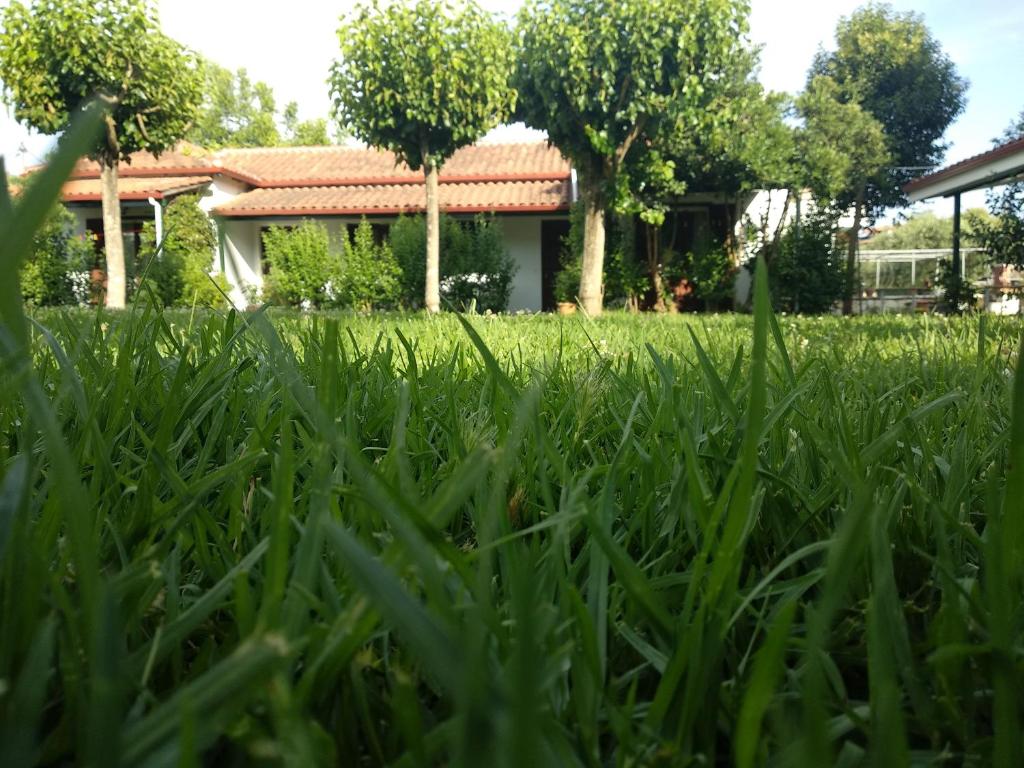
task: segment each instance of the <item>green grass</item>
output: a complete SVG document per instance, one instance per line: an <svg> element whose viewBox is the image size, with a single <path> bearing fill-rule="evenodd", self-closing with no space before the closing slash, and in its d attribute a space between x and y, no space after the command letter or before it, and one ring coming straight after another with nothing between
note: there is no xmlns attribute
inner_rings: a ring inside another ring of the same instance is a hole
<svg viewBox="0 0 1024 768"><path fill-rule="evenodd" d="M144 303L125 313L53 312L26 319L6 287L0 309L0 766L364 765L369 766L1020 765L1024 538L1024 375L1013 378L1021 326L1017 319L796 319L770 316L762 289L755 317L606 317L598 319L163 313ZM0 200L0 236L31 213ZM17 248L0 251L0 269L17 263Z"/></svg>
<svg viewBox="0 0 1024 768"><path fill-rule="evenodd" d="M485 318L361 317L163 314L141 306L132 313L49 313L32 323L32 371L75 469L71 496L26 396L27 374L11 367L0 383L0 676L3 765L58 764L70 759L121 764L484 764L530 765L841 764L1018 764L1021 605L1019 495L1003 500L1009 456L1011 375L1018 322L920 318L808 320L730 317Z"/></svg>

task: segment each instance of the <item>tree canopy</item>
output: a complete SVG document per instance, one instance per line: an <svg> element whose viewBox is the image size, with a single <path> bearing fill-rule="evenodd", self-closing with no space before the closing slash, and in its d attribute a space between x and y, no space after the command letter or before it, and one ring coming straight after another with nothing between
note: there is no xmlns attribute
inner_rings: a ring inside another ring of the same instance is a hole
<svg viewBox="0 0 1024 768"><path fill-rule="evenodd" d="M930 249L950 249L953 239L953 218L938 217L934 212L925 212L910 217L892 228L883 230L860 245L863 250L907 250ZM992 218L984 208L967 210L964 214L962 223L961 244L965 247L981 247L978 229Z"/></svg>
<svg viewBox="0 0 1024 768"><path fill-rule="evenodd" d="M291 146L319 146L328 145L332 143L327 130L327 121L323 117L299 121L298 116L298 104L293 101L287 104L282 116L285 130L284 141ZM342 131L339 135L343 135Z"/></svg>
<svg viewBox="0 0 1024 768"><path fill-rule="evenodd" d="M273 89L263 81L253 82L243 67L234 72L208 60L203 60L204 89L203 104L188 134L189 140L201 146L212 149L227 147L267 147L283 145L306 146L330 144L325 119L298 120L298 104L290 101L279 115Z"/></svg>
<svg viewBox="0 0 1024 768"><path fill-rule="evenodd" d="M188 135L189 140L201 146L213 149L224 147L273 146L280 143L280 136L276 123L276 102L272 89L264 82L252 82L244 68L234 72L208 60L203 60L204 96L202 106Z"/></svg>
<svg viewBox="0 0 1024 768"><path fill-rule="evenodd" d="M797 111L805 123L797 135L798 158L802 169L799 173L805 186L810 189L818 201L834 201L844 208L850 206L870 180L878 177L891 161L886 133L880 122L859 104L841 99L838 85L830 77L818 76L812 79L804 93L797 99Z"/></svg>

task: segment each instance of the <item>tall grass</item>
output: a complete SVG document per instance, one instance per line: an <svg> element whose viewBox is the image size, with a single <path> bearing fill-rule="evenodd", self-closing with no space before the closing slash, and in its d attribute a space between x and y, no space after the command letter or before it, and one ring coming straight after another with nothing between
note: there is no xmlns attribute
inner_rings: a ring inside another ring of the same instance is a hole
<svg viewBox="0 0 1024 768"><path fill-rule="evenodd" d="M54 312L25 320L14 300L4 297L0 386L0 765L623 765L1020 765L1024 442L1024 377L1013 381L1018 322L911 318L797 320L771 316L759 273L755 317L557 319L168 313L144 302L127 313ZM0 208L0 232L27 225L26 200Z"/></svg>

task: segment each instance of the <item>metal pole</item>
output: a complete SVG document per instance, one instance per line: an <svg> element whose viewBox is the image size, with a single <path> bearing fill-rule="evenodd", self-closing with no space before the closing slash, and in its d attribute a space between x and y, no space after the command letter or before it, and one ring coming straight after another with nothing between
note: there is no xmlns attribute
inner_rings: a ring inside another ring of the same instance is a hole
<svg viewBox="0 0 1024 768"><path fill-rule="evenodd" d="M961 195L958 191L954 197L953 241L953 265L954 273L959 273L961 277L965 276L961 254Z"/></svg>

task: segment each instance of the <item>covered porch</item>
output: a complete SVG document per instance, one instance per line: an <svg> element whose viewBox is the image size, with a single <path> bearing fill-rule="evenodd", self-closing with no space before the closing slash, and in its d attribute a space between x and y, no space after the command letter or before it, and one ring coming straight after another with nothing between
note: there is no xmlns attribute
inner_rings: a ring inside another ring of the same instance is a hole
<svg viewBox="0 0 1024 768"><path fill-rule="evenodd" d="M977 190L993 188L1024 180L1024 137L1009 142L990 150L916 179L905 186L904 190L912 203L940 197L953 199L954 206L952 248L953 268L964 275L963 252L961 245L961 196L965 193ZM1007 271L996 268L991 278L978 284L985 292L987 308L994 300L1002 292L1004 300L1009 294L1020 294L1024 289L1024 283L1015 286L1016 280L1008 275ZM1019 295L1014 298L1019 302Z"/></svg>

